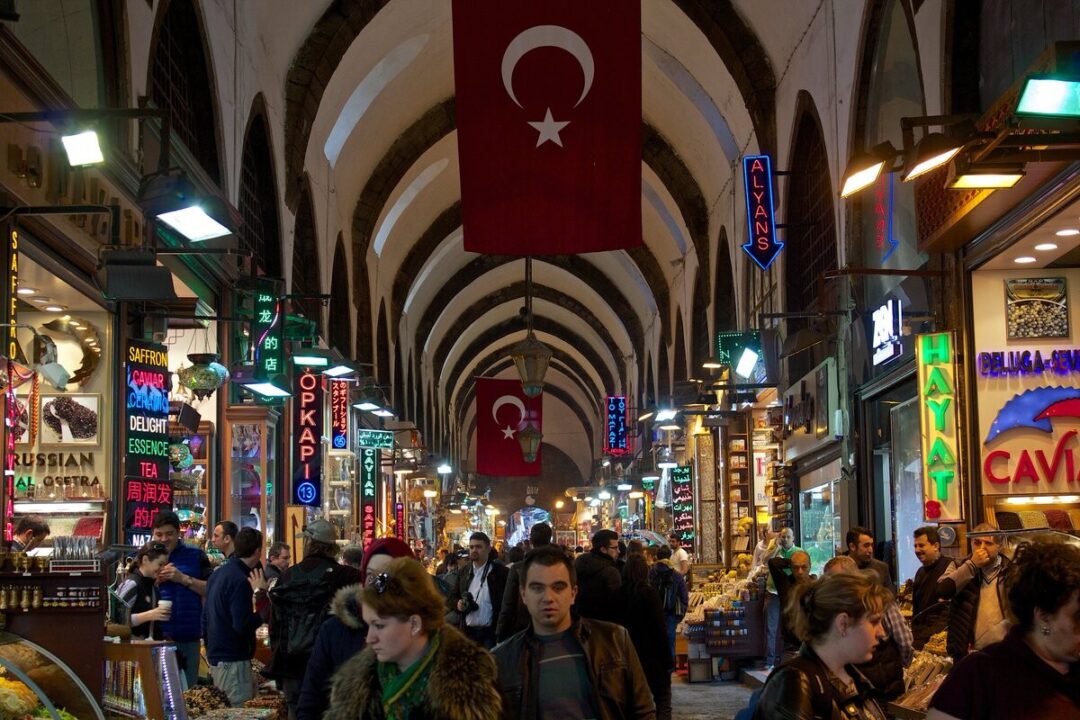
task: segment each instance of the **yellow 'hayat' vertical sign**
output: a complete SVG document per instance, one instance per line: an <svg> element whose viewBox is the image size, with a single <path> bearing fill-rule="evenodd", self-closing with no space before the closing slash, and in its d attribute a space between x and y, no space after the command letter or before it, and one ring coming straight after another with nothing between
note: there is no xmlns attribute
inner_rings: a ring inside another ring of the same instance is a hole
<svg viewBox="0 0 1080 720"><path fill-rule="evenodd" d="M959 412L956 389L955 337L952 332L917 335L916 356L918 374L925 520L932 522L954 522L962 520L963 511L961 462L959 451Z"/></svg>

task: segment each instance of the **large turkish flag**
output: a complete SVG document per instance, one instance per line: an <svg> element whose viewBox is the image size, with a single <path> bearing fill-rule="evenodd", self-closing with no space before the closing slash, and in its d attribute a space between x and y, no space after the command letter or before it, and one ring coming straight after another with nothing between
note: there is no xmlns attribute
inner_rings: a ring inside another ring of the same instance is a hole
<svg viewBox="0 0 1080 720"><path fill-rule="evenodd" d="M636 247L641 244L641 13L639 0L549 0L526 2L519 0L453 0L453 20L456 105L465 250L480 253L518 255L571 254Z"/></svg>
<svg viewBox="0 0 1080 720"><path fill-rule="evenodd" d="M542 431L542 395L530 399L524 394L520 381L485 378L476 378L477 473L483 475L510 476L536 476L540 474L540 452L533 463L525 462L517 434L529 424Z"/></svg>

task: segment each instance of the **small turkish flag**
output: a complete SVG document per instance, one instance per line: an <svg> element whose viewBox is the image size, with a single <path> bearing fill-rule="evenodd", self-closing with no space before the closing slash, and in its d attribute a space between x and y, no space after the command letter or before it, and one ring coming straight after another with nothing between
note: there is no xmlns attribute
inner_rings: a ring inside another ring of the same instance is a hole
<svg viewBox="0 0 1080 720"><path fill-rule="evenodd" d="M541 463L539 451L535 462L525 462L517 434L529 424L542 431L542 395L530 399L524 393L520 381L485 378L476 378L477 473L483 475L508 476L536 476L540 474Z"/></svg>
<svg viewBox="0 0 1080 720"><path fill-rule="evenodd" d="M540 2L497 0L453 0L454 67L465 251L515 255L571 254L636 247L641 244L641 12L638 0L547 0Z"/></svg>

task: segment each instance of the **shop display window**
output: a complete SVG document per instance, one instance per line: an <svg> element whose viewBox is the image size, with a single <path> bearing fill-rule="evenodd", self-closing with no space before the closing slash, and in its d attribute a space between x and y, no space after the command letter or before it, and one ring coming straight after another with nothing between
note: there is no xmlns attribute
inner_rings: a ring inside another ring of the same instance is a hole
<svg viewBox="0 0 1080 720"><path fill-rule="evenodd" d="M226 475L228 482L224 515L241 527L252 527L261 531L267 546L275 540L275 529L277 461L277 411L267 407L243 406L228 409L226 445L228 452Z"/></svg>
<svg viewBox="0 0 1080 720"><path fill-rule="evenodd" d="M90 690L62 660L39 645L9 632L0 632L0 703L4 717L28 717L37 716L88 719L104 717Z"/></svg>
<svg viewBox="0 0 1080 720"><path fill-rule="evenodd" d="M841 483L837 481L830 481L816 487L800 492L801 514L801 536L800 547L811 556L811 572L820 575L826 562L836 554L837 546L843 539L842 514L840 510L843 506L841 495Z"/></svg>

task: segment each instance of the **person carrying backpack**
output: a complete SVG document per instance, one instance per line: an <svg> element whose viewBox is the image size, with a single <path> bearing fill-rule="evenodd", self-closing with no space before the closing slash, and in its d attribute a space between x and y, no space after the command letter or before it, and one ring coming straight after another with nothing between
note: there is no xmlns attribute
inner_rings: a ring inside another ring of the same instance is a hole
<svg viewBox="0 0 1080 720"><path fill-rule="evenodd" d="M310 523L300 536L305 540L303 562L288 568L270 592L271 610L270 637L273 659L264 674L277 680L285 695L290 720L295 720L298 701L304 677L319 629L329 612L331 602L337 590L360 582L360 572L355 568L337 563L336 558L340 549L336 542L336 531L328 521L320 519Z"/></svg>
<svg viewBox="0 0 1080 720"><path fill-rule="evenodd" d="M675 658L675 640L677 627L687 612L689 597L688 589L685 578L675 570L672 564L672 550L670 546L661 546L657 553L657 563L653 565L650 571L650 583L658 592L662 602L667 631L668 642L671 656Z"/></svg>

